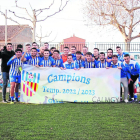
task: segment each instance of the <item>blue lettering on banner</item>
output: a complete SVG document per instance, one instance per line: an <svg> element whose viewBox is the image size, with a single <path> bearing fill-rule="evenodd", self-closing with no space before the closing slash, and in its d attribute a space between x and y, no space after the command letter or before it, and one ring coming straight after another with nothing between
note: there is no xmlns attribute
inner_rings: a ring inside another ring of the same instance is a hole
<svg viewBox="0 0 140 140"><path fill-rule="evenodd" d="M47 79L48 83L50 83L58 81L67 81L65 82L70 83L70 81L74 81L84 83L88 85L89 83L90 85L90 80L92 79L81 76L75 76L75 72L73 75L56 75L50 74Z"/></svg>

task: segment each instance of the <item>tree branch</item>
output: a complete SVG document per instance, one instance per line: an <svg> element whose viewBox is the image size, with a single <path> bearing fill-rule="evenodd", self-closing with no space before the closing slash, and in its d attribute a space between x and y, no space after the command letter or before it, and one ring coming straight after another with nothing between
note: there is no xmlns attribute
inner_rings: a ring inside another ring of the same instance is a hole
<svg viewBox="0 0 140 140"><path fill-rule="evenodd" d="M46 10L50 9L53 4L54 4L54 0L53 1L49 7L47 8L46 8L35 10L35 12Z"/></svg>
<svg viewBox="0 0 140 140"><path fill-rule="evenodd" d="M20 25L17 21L13 20L11 17L7 17L1 10L0 13L4 16L6 16L4 17Z"/></svg>
<svg viewBox="0 0 140 140"><path fill-rule="evenodd" d="M27 9L23 7L19 7L17 4L17 0L15 0L16 6L17 8L24 9L30 18L32 18L32 16L28 13Z"/></svg>
<svg viewBox="0 0 140 140"><path fill-rule="evenodd" d="M137 36L131 37L131 40L135 39L140 37L140 32Z"/></svg>
<svg viewBox="0 0 140 140"><path fill-rule="evenodd" d="M51 15L48 16L42 20L38 20L37 22L45 21L46 19L52 16L53 16L63 10L66 6L68 2L67 0L65 4L62 8L61 10L60 8L62 4L60 5L59 10ZM62 3L62 0L61 1Z"/></svg>
<svg viewBox="0 0 140 140"><path fill-rule="evenodd" d="M12 13L17 17L23 19L28 20L32 22L31 19L28 19L24 17L20 17L15 14L16 13L10 10L8 11Z"/></svg>

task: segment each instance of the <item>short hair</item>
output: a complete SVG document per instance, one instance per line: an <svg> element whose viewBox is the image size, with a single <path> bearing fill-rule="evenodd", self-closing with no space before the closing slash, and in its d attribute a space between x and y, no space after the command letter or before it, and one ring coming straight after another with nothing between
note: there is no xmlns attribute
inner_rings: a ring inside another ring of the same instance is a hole
<svg viewBox="0 0 140 140"><path fill-rule="evenodd" d="M12 45L12 43L7 43L7 45Z"/></svg>
<svg viewBox="0 0 140 140"><path fill-rule="evenodd" d="M37 44L36 42L33 42L32 45L34 44L38 45Z"/></svg>
<svg viewBox="0 0 140 140"><path fill-rule="evenodd" d="M47 49L45 49L44 52L46 51L51 52Z"/></svg>
<svg viewBox="0 0 140 140"><path fill-rule="evenodd" d="M100 52L100 54L104 54L105 57L105 53L104 52Z"/></svg>
<svg viewBox="0 0 140 140"><path fill-rule="evenodd" d="M57 52L59 54L60 53L59 50L54 50L54 52Z"/></svg>
<svg viewBox="0 0 140 140"><path fill-rule="evenodd" d="M118 56L116 55L112 55L112 59L114 57L118 58Z"/></svg>
<svg viewBox="0 0 140 140"><path fill-rule="evenodd" d="M116 49L120 48L121 50L121 47L119 46L117 46Z"/></svg>
<svg viewBox="0 0 140 140"><path fill-rule="evenodd" d="M69 56L73 57L72 56L72 54L68 54L67 58Z"/></svg>
<svg viewBox="0 0 140 140"><path fill-rule="evenodd" d="M20 48L20 49L23 48L23 45L19 44L17 45L17 49Z"/></svg>
<svg viewBox="0 0 140 140"><path fill-rule="evenodd" d="M33 50L33 49L37 51L37 49L35 48L30 49Z"/></svg>
<svg viewBox="0 0 140 140"><path fill-rule="evenodd" d="M14 51L16 52L20 51L22 54L22 50L18 48Z"/></svg>
<svg viewBox="0 0 140 140"><path fill-rule="evenodd" d="M109 48L107 51L108 53L108 50L111 50L113 54L113 49Z"/></svg>
<svg viewBox="0 0 140 140"><path fill-rule="evenodd" d="M74 46L70 47L76 49L76 47Z"/></svg>
<svg viewBox="0 0 140 140"><path fill-rule="evenodd" d="M92 53L91 52L87 52L86 55L91 55L92 57Z"/></svg>
<svg viewBox="0 0 140 140"><path fill-rule="evenodd" d="M51 47L50 50L55 49L57 48L55 47Z"/></svg>
<svg viewBox="0 0 140 140"><path fill-rule="evenodd" d="M99 49L98 48L94 48L95 51L95 49L98 50L99 53Z"/></svg>
<svg viewBox="0 0 140 140"><path fill-rule="evenodd" d="M83 54L79 51L77 51L76 54Z"/></svg>
<svg viewBox="0 0 140 140"><path fill-rule="evenodd" d="M86 48L89 49L87 48L89 47L85 46L82 48Z"/></svg>
<svg viewBox="0 0 140 140"><path fill-rule="evenodd" d="M69 49L69 47L64 47L64 49Z"/></svg>
<svg viewBox="0 0 140 140"><path fill-rule="evenodd" d="M30 44L26 44L26 46L32 46Z"/></svg>
<svg viewBox="0 0 140 140"><path fill-rule="evenodd" d="M50 45L48 44L50 43L46 42L43 44L47 44Z"/></svg>
<svg viewBox="0 0 140 140"><path fill-rule="evenodd" d="M125 54L124 57L129 57L127 56L131 57L130 56L129 54Z"/></svg>

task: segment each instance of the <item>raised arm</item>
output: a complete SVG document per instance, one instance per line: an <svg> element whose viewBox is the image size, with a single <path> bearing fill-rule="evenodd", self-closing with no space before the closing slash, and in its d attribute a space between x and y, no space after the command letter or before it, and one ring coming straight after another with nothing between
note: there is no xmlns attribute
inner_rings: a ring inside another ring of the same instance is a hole
<svg viewBox="0 0 140 140"><path fill-rule="evenodd" d="M13 62L13 61L16 57L16 55L14 55L14 56L10 58L10 59L7 63L7 65L11 65Z"/></svg>

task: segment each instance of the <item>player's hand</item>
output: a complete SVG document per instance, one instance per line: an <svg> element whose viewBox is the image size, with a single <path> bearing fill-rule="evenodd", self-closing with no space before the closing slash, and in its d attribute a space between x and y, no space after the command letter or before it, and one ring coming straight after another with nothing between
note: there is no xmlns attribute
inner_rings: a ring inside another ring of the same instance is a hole
<svg viewBox="0 0 140 140"><path fill-rule="evenodd" d="M122 69L122 67L118 67L118 69Z"/></svg>
<svg viewBox="0 0 140 140"><path fill-rule="evenodd" d="M94 56L93 58L92 56L91 61L94 62L95 60Z"/></svg>
<svg viewBox="0 0 140 140"><path fill-rule="evenodd" d="M74 70L77 70L77 68L74 68Z"/></svg>
<svg viewBox="0 0 140 140"><path fill-rule="evenodd" d="M63 67L60 67L61 70L63 70Z"/></svg>
<svg viewBox="0 0 140 140"><path fill-rule="evenodd" d="M39 68L39 65L35 65L35 66Z"/></svg>
<svg viewBox="0 0 140 140"><path fill-rule="evenodd" d="M13 60L18 57L15 55L14 55L12 59Z"/></svg>
<svg viewBox="0 0 140 140"><path fill-rule="evenodd" d="M132 82L134 81L130 78L128 81L129 85L132 80Z"/></svg>
<svg viewBox="0 0 140 140"><path fill-rule="evenodd" d="M81 58L84 62L85 60L85 56L82 56Z"/></svg>
<svg viewBox="0 0 140 140"><path fill-rule="evenodd" d="M109 67L106 67L106 69L109 69Z"/></svg>
<svg viewBox="0 0 140 140"><path fill-rule="evenodd" d="M63 70L66 70L66 68L63 68Z"/></svg>

